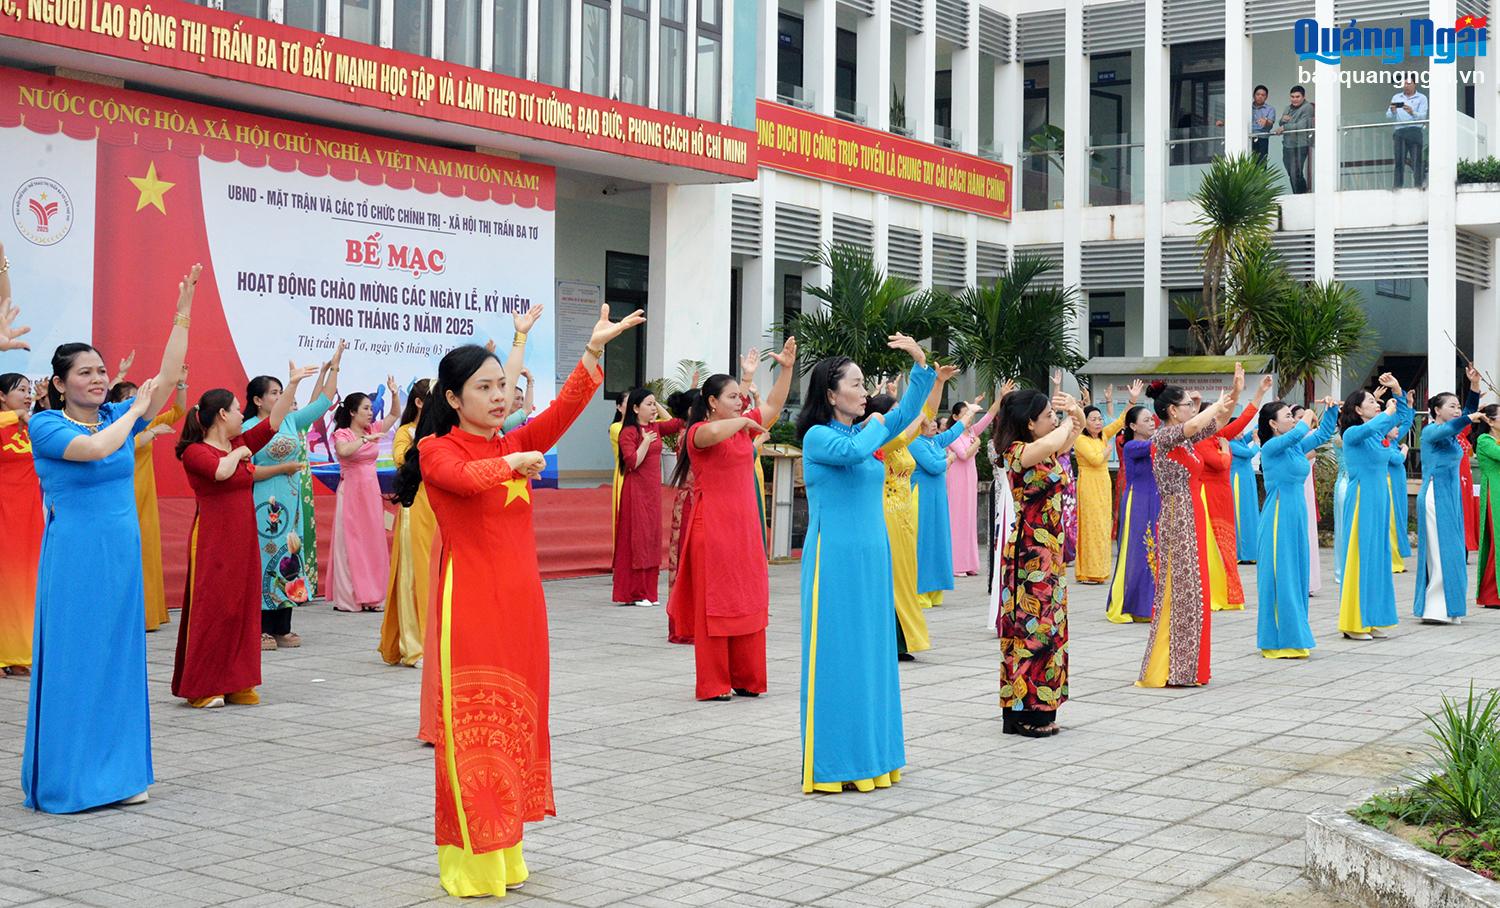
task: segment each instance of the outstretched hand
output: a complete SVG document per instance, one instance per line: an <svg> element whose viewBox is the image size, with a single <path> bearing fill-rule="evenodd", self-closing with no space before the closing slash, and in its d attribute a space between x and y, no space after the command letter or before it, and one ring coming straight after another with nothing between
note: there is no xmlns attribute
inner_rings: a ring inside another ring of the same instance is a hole
<svg viewBox="0 0 1500 908"><path fill-rule="evenodd" d="M153 377L141 383L138 387L136 395L128 412L129 416L134 419L142 418L151 407L152 398L158 383L157 379Z"/></svg>
<svg viewBox="0 0 1500 908"><path fill-rule="evenodd" d="M925 353L915 339L899 332L888 337L888 346L893 349L900 350L907 353L918 366L925 366L927 361Z"/></svg>
<svg viewBox="0 0 1500 908"><path fill-rule="evenodd" d="M31 349L28 343L20 340L22 336L30 332L30 327L14 324L20 313L19 308L15 307L9 298L0 299L0 351L19 350L27 351Z"/></svg>
<svg viewBox="0 0 1500 908"><path fill-rule="evenodd" d="M601 305L600 316L594 327L590 337L589 346L597 350L602 350L607 344L627 331L644 323L646 319L643 310L638 309L618 321L611 321L609 304Z"/></svg>
<svg viewBox="0 0 1500 908"><path fill-rule="evenodd" d="M760 351L756 348L752 347L741 356L739 361L741 381L748 381L753 377L758 368L760 360Z"/></svg>
<svg viewBox="0 0 1500 908"><path fill-rule="evenodd" d="M545 308L544 304L533 304L524 312L519 312L513 315L514 330L519 334L525 334L529 333L541 316Z"/></svg>
<svg viewBox="0 0 1500 908"><path fill-rule="evenodd" d="M772 353L771 357L782 369L790 369L795 363L797 352L797 343L794 336L789 336L784 343L782 350L778 353Z"/></svg>
<svg viewBox="0 0 1500 908"><path fill-rule="evenodd" d="M941 364L936 368L937 376L937 384L941 385L953 379L960 373L960 369L954 365Z"/></svg>
<svg viewBox="0 0 1500 908"><path fill-rule="evenodd" d="M177 315L185 317L190 316L194 295L202 270L201 264L194 264L188 273L179 284L179 296L177 304Z"/></svg>

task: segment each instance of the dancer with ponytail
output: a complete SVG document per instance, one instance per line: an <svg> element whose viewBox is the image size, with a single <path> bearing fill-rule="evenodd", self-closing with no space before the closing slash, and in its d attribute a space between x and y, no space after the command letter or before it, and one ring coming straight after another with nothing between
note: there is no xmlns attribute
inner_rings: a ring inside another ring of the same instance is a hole
<svg viewBox="0 0 1500 908"><path fill-rule="evenodd" d="M186 354L193 296L202 268L196 264L179 284L176 310L157 376L142 383L133 401L107 404L108 378L104 361L96 349L83 343L64 344L53 354L49 409L32 417L28 429L47 514L37 584L34 653L21 781L27 807L52 813L71 813L111 803L143 803L152 778L140 543L133 484L133 436L145 428L147 418L165 407Z"/></svg>
<svg viewBox="0 0 1500 908"><path fill-rule="evenodd" d="M1414 416L1394 375L1383 373L1378 382L1391 393L1383 410L1376 396L1363 389L1356 390L1342 404L1339 421L1343 442L1343 458L1349 481L1343 508L1346 535L1337 554L1341 570L1339 629L1347 639L1362 640L1387 636L1383 629L1398 624L1392 568L1393 546L1391 516L1392 499L1389 476L1390 451L1381 442L1394 428L1404 435Z"/></svg>
<svg viewBox="0 0 1500 908"><path fill-rule="evenodd" d="M0 374L0 524L7 532L6 557L0 564L0 675L27 678L30 674L37 574L43 531L43 510L39 483L33 462L28 427L33 402L30 379L19 373Z"/></svg>
<svg viewBox="0 0 1500 908"><path fill-rule="evenodd" d="M1497 532L1500 522L1497 512L1500 508L1500 404L1489 404L1480 410L1481 420L1477 421L1470 434L1474 451L1474 461L1480 474L1478 569L1476 604L1486 608L1500 608L1500 586L1497 582L1496 556Z"/></svg>
<svg viewBox="0 0 1500 908"><path fill-rule="evenodd" d="M1230 450L1230 439L1239 437L1256 418L1260 403L1273 384L1273 377L1268 374L1263 376L1250 402L1239 415L1213 435L1194 446L1193 457L1185 460L1196 486L1195 495L1201 505L1198 523L1204 533L1201 542L1213 557L1209 557L1210 607L1214 610L1244 610L1245 596L1238 570L1236 530L1234 514L1235 502L1231 481L1232 456Z"/></svg>
<svg viewBox="0 0 1500 908"><path fill-rule="evenodd" d="M304 440L308 429L319 422L337 398L337 382L345 344L340 341L331 360L321 366L310 403L287 414L268 443L253 455L255 523L261 563L261 649L297 648L302 640L291 629L292 609L309 601L313 595L308 555L312 549L303 535L305 501L301 485L310 457ZM281 380L265 374L249 380L245 398L251 414L241 430L247 433L263 420L268 419L285 392Z"/></svg>
<svg viewBox="0 0 1500 908"><path fill-rule="evenodd" d="M431 551L437 523L424 488L419 488L410 506L398 506L392 537L390 579L387 591L387 604L377 649L386 665L415 666L424 655L424 638L431 586ZM415 433L431 396L432 380L424 378L412 383L392 445L393 461L399 470L415 443Z"/></svg>
<svg viewBox="0 0 1500 908"><path fill-rule="evenodd" d="M1305 481L1310 469L1308 455L1333 438L1337 428L1337 402L1329 397L1320 426L1313 430L1315 414L1309 407L1296 416L1298 409L1278 400L1260 407L1257 430L1266 494L1263 513L1259 516L1255 555L1258 599L1257 644L1265 658L1306 658L1316 643L1308 620L1309 537L1306 525L1310 519L1305 496Z"/></svg>
<svg viewBox="0 0 1500 908"><path fill-rule="evenodd" d="M1190 461L1194 460L1193 445L1211 437L1228 419L1244 386L1244 370L1236 363L1233 389L1212 405L1201 409L1182 387L1167 385L1153 395L1156 413L1162 424L1152 440L1152 467L1162 503L1156 536L1158 570L1151 629L1137 687L1200 686L1210 681L1210 611L1208 605L1209 550L1202 544L1207 531L1198 525L1203 508L1192 492Z"/></svg>
<svg viewBox="0 0 1500 908"><path fill-rule="evenodd" d="M692 501L686 508L682 558L671 594L671 611L691 616L695 654L697 700L729 701L732 695L755 698L767 690L765 639L769 602L768 576L760 512L750 471L758 468L753 440L779 418L790 390L796 355L796 339L788 336L781 351L771 356L781 369L763 407L744 410L741 385L725 373L708 377L692 406L682 438L674 479L680 483L692 472Z"/></svg>
<svg viewBox="0 0 1500 908"><path fill-rule="evenodd" d="M240 404L231 391L217 388L204 393L189 412L175 450L196 497L197 510L189 539L188 573L170 690L196 708L217 708L226 702L250 706L259 703L261 604L261 563L258 552L253 489L256 471L249 460L275 437L295 398L297 385L318 372L318 367L291 368L285 390L264 420L245 432Z"/></svg>
<svg viewBox="0 0 1500 908"><path fill-rule="evenodd" d="M331 550L331 597L335 610L347 612L382 612L389 582L390 560L385 538L384 511L376 466L379 440L392 429L401 411L400 395L393 376L388 376L386 386L390 394L390 411L379 423L374 422L371 397L358 391L345 397L333 416L336 428L331 437L340 469L340 480L337 491Z"/></svg>
<svg viewBox="0 0 1500 908"><path fill-rule="evenodd" d="M890 337L889 345L910 355L914 364L905 394L888 414L868 414L864 372L846 357L826 357L812 368L796 435L802 448L808 503L808 525L801 570L802 652L801 733L802 748L801 781L803 793L843 791L846 784L865 792L899 782L906 761L898 668L890 653L896 629L890 536L884 527L885 466L873 456L920 415L937 377L914 339L898 334Z"/></svg>
<svg viewBox="0 0 1500 908"><path fill-rule="evenodd" d="M1156 536L1161 503L1151 462L1151 441L1158 427L1157 417L1149 406L1132 406L1126 411L1120 460L1120 475L1125 477L1117 524L1118 551L1107 600L1106 619L1115 624L1146 623L1151 621L1155 602L1158 552ZM1164 391L1166 384L1157 380L1145 392L1154 399Z"/></svg>
<svg viewBox="0 0 1500 908"><path fill-rule="evenodd" d="M1023 390L1009 395L1001 412L995 438L996 446L1004 451L1018 516L1005 542L1002 558L999 629L1002 653L999 700L1003 713L1003 733L1036 738L1057 735L1056 713L1068 697L1068 635L1066 570L1063 534L1063 496L1073 479L1060 465L1059 457L1073 445L1087 421L1081 406L1067 394L1050 399L1037 390ZM1057 410L1067 414L1068 420L1059 423Z"/></svg>
<svg viewBox="0 0 1500 908"><path fill-rule="evenodd" d="M138 520L140 528L144 586L145 628L152 633L171 620L165 597L159 510L154 457L154 441L174 432L175 423L181 421L187 410L187 387L188 367L184 362L171 407L152 418L146 429L136 435L134 441L134 481ZM116 403L127 401L138 394L137 385L117 378L109 393L109 401Z"/></svg>
<svg viewBox="0 0 1500 908"><path fill-rule="evenodd" d="M1462 405L1457 395L1446 391L1432 397L1428 402L1431 421L1423 430L1421 437L1422 483L1417 500L1418 536L1414 615L1425 624L1459 623L1467 613L1467 558L1462 495L1458 469L1463 453L1456 439L1467 430L1481 426L1483 418L1478 409L1482 376L1471 363L1465 370L1470 386Z"/></svg>
<svg viewBox="0 0 1500 908"><path fill-rule="evenodd" d="M641 387L628 392L618 435L616 467L622 476L621 490L616 511L615 543L612 567L612 601L619 606L657 606L662 548L661 488L662 484L661 458L665 438L678 436L684 430L684 421L676 419L661 419L663 412L650 388ZM682 460L679 443L679 465Z"/></svg>
<svg viewBox="0 0 1500 908"><path fill-rule="evenodd" d="M441 533L442 542L432 625L436 645L424 657L437 673L436 810L435 823L440 879L447 893L456 896L500 895L523 884L528 874L521 850L524 825L555 814L548 729L549 667L546 604L540 578L532 516L530 482L545 466L545 456L583 411L603 380L600 361L606 343L645 321L639 310L615 323L603 305L583 356L549 407L506 436L498 434L513 401L508 375L494 354L475 344L458 347L443 357L422 424L433 432L420 439L397 472L397 502L410 508L420 487L425 487Z"/></svg>

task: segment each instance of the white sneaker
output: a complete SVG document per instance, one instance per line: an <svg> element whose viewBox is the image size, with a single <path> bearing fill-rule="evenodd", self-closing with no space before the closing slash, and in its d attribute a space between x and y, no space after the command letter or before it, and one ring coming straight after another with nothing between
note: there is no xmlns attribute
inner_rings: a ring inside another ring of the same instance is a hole
<svg viewBox="0 0 1500 908"><path fill-rule="evenodd" d="M1452 619L1451 623L1455 625L1459 625L1463 623L1463 619L1460 617L1456 617Z"/></svg>
<svg viewBox="0 0 1500 908"><path fill-rule="evenodd" d="M660 608L660 602L654 600L649 602L643 602L644 605L655 608Z"/></svg>
<svg viewBox="0 0 1500 908"><path fill-rule="evenodd" d="M1369 632L1371 637L1378 638L1387 638L1388 636L1381 628L1375 627L1371 627Z"/></svg>
<svg viewBox="0 0 1500 908"><path fill-rule="evenodd" d="M1367 641L1372 639L1371 633L1359 633L1343 632L1343 636L1348 639L1354 640Z"/></svg>
<svg viewBox="0 0 1500 908"><path fill-rule="evenodd" d="M117 804L124 806L129 806L147 803L149 799L149 795L147 791L143 791L137 794L121 800Z"/></svg>

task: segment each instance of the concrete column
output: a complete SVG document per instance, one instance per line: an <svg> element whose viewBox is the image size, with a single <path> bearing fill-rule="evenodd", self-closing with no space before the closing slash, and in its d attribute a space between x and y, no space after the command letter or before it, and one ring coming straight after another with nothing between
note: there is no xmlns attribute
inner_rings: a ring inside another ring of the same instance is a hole
<svg viewBox="0 0 1500 908"><path fill-rule="evenodd" d="M742 299L740 325L741 346L760 346L762 339L772 337L772 327L778 322L777 311L776 263L774 253L774 230L764 231L765 219L763 214L763 228L758 256L742 262ZM774 229L774 174L770 171L762 171L760 190L763 210L772 209L771 222Z"/></svg>
<svg viewBox="0 0 1500 908"><path fill-rule="evenodd" d="M1018 62L997 62L993 75L994 134L991 139L999 156L1014 168L1012 189L1017 197L1013 199L1013 215L1020 210L1019 194L1021 182L1019 170L1020 160L1019 156L1025 138L1022 134L1022 113L1024 102L1023 65Z"/></svg>
<svg viewBox="0 0 1500 908"><path fill-rule="evenodd" d="M804 88L813 94L813 109L816 113L830 117L834 115L835 105L836 18L837 0L806 0L804 8Z"/></svg>
<svg viewBox="0 0 1500 908"><path fill-rule="evenodd" d="M759 16L758 23L760 33L758 43L760 50L757 63L757 98L774 100L778 97L777 86L778 76L777 72L778 24L778 8L775 3L758 3Z"/></svg>
<svg viewBox="0 0 1500 908"><path fill-rule="evenodd" d="M1492 380L1500 379L1500 260L1496 253L1496 247L1493 243L1489 263L1489 288L1474 288L1473 305L1473 350L1469 353L1478 367Z"/></svg>
<svg viewBox="0 0 1500 908"><path fill-rule="evenodd" d="M526 16L526 61L524 67L525 78L531 81L536 81L539 73L539 30L540 0L528 0ZM329 7L336 7L340 4L330 3Z"/></svg>
<svg viewBox="0 0 1500 908"><path fill-rule="evenodd" d="M649 19L648 60L648 91L649 105L653 108L659 108L660 39L661 29L660 2L651 2L650 6ZM776 33L772 31L772 40L768 47L777 48ZM771 13L773 30L775 26L775 10L774 4ZM774 49L770 57L775 61Z"/></svg>
<svg viewBox="0 0 1500 908"><path fill-rule="evenodd" d="M620 97L620 86L622 31L622 3L612 3L610 7L610 27L608 89L610 98ZM484 8L492 13L493 3L483 3ZM492 30L487 28L487 33Z"/></svg>
<svg viewBox="0 0 1500 908"><path fill-rule="evenodd" d="M933 284L933 237L935 220L933 207L924 203L920 209L920 251L921 260L918 283L919 287L924 289L931 288Z"/></svg>
<svg viewBox="0 0 1500 908"><path fill-rule="evenodd" d="M1082 209L1088 199L1088 57L1082 51L1080 41L1069 41L1064 54L1064 108L1063 239L1062 281L1065 286L1075 286L1081 283L1081 263ZM1066 33L1076 36L1083 33L1083 0L1067 0L1065 11ZM1080 343L1084 338L1086 318L1077 327Z"/></svg>
<svg viewBox="0 0 1500 908"><path fill-rule="evenodd" d="M1484 55L1474 58L1475 118L1483 125L1488 147L1481 153L1495 155L1500 147L1500 53L1488 52Z"/></svg>
<svg viewBox="0 0 1500 908"><path fill-rule="evenodd" d="M1140 348L1143 356L1162 356L1168 353L1168 326L1170 311L1167 289L1163 286L1161 249L1164 230L1163 210L1168 160L1164 145L1168 132L1167 114L1169 99L1168 74L1170 70L1170 49L1163 44L1163 12L1161 3L1147 3L1142 68L1144 82L1143 155L1145 171L1143 221L1144 243L1144 265Z"/></svg>
<svg viewBox="0 0 1500 908"><path fill-rule="evenodd" d="M651 188L650 266L647 331L646 373L650 376L669 375L681 359L702 359L714 371L728 371L730 272L731 188L727 185L656 185Z"/></svg>
<svg viewBox="0 0 1500 908"><path fill-rule="evenodd" d="M890 197L884 193L874 195L872 257L877 267L883 271L888 269L890 215Z"/></svg>
<svg viewBox="0 0 1500 908"><path fill-rule="evenodd" d="M1456 207L1455 189L1457 162L1457 108L1458 86L1455 64L1429 65L1429 98L1428 255L1427 349L1430 394L1455 390L1453 342L1457 339ZM1429 17L1439 23L1456 21L1456 0L1430 0Z"/></svg>
<svg viewBox="0 0 1500 908"><path fill-rule="evenodd" d="M1315 63L1309 70L1306 62L1298 62L1299 79L1308 92L1307 101L1315 104L1315 147L1312 155L1313 167L1313 190L1315 194L1317 210L1324 212L1336 211L1338 184L1338 164L1340 140L1341 99L1338 80L1341 69L1338 65ZM1334 218L1318 218L1316 222L1317 246L1317 277L1321 280L1332 279ZM1316 17L1319 22L1334 22L1334 0L1316 0ZM1284 93L1277 108L1282 114L1288 102ZM1312 80L1301 80L1300 75L1316 73Z"/></svg>
<svg viewBox="0 0 1500 908"><path fill-rule="evenodd" d="M1254 84L1251 40L1245 33L1245 7L1239 3L1226 3L1225 67L1226 77L1225 120L1225 153L1230 156L1247 153L1249 149L1248 125Z"/></svg>
<svg viewBox="0 0 1500 908"><path fill-rule="evenodd" d="M686 19L684 34L684 63L685 67L683 109L689 116L697 116L697 93L696 84L698 0L687 0ZM721 41L721 66L723 66L722 45ZM721 17L729 10L721 9Z"/></svg>
<svg viewBox="0 0 1500 908"><path fill-rule="evenodd" d="M583 17L580 3L573 3L570 9L569 16L569 71L567 87L576 91L581 89L582 49L582 21Z"/></svg>
<svg viewBox="0 0 1500 908"><path fill-rule="evenodd" d="M923 28L920 33L909 36L907 40L906 75L906 126L917 140L929 143L933 141L934 114L935 110L936 60L935 2L924 3Z"/></svg>
<svg viewBox="0 0 1500 908"><path fill-rule="evenodd" d="M953 129L959 133L958 149L970 154L976 153L979 140L979 107L978 100L979 58L977 25L978 15L977 8L970 12L969 47L955 50L952 55L951 86L951 121Z"/></svg>
<svg viewBox="0 0 1500 908"><path fill-rule="evenodd" d="M891 90L891 39L890 0L875 0L875 14L862 20L857 29L857 52L856 87L857 101L867 107L867 126L883 131L889 130Z"/></svg>

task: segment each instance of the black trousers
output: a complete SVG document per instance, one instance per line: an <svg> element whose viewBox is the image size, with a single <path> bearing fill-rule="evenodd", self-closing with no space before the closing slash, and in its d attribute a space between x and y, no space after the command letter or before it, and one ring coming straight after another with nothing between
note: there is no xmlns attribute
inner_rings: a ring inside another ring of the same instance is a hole
<svg viewBox="0 0 1500 908"><path fill-rule="evenodd" d="M1291 189L1294 194L1302 194L1310 191L1306 175L1306 169L1311 150L1309 145L1299 147L1283 147L1283 163L1287 173Z"/></svg>
<svg viewBox="0 0 1500 908"><path fill-rule="evenodd" d="M283 608L261 611L261 619L262 633L277 636L284 636L291 633L292 607Z"/></svg>
<svg viewBox="0 0 1500 908"><path fill-rule="evenodd" d="M1395 129L1393 133L1393 141L1395 165L1394 172L1394 188L1402 188L1404 184L1405 166L1409 155L1412 162L1412 186L1421 187L1423 180L1423 161L1424 153L1422 127L1404 127Z"/></svg>
<svg viewBox="0 0 1500 908"><path fill-rule="evenodd" d="M1269 147L1269 137L1262 137L1251 138L1251 150L1253 155L1257 158L1263 161L1267 158Z"/></svg>

